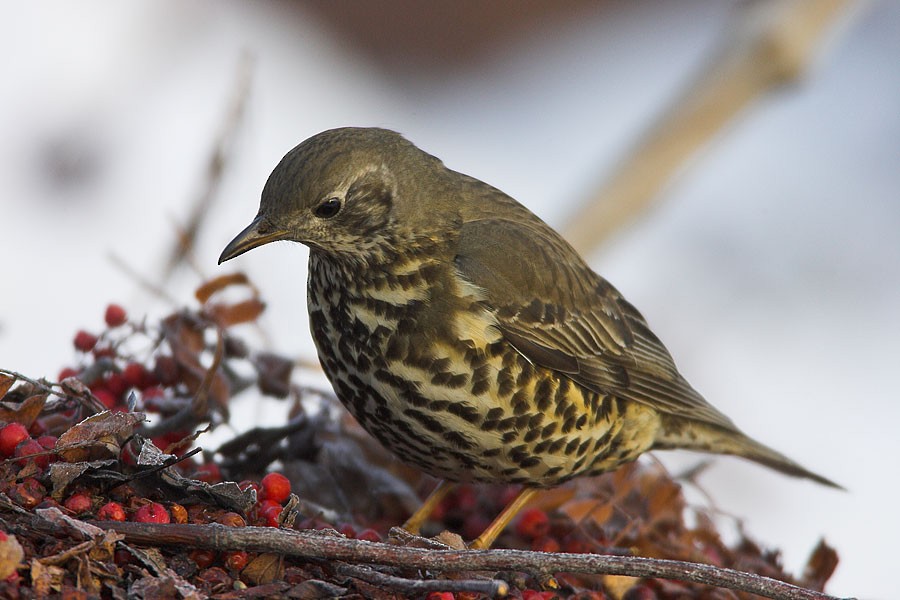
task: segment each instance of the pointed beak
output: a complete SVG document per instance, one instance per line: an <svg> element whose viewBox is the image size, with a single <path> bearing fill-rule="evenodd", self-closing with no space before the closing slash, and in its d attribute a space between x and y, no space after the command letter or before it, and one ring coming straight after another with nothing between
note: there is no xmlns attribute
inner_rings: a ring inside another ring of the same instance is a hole
<svg viewBox="0 0 900 600"><path fill-rule="evenodd" d="M289 239L289 232L279 229L274 229L262 219L259 215L251 224L237 235L225 248L219 258L218 262L219 264L236 257L256 247L275 241Z"/></svg>

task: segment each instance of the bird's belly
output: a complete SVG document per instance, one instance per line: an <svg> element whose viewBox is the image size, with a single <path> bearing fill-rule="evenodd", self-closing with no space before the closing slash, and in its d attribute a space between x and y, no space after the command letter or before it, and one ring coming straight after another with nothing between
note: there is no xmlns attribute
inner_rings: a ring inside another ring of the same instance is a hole
<svg viewBox="0 0 900 600"><path fill-rule="evenodd" d="M586 390L562 374L533 365L501 338L474 335L469 339L436 340L426 332L383 318L375 326L349 314L341 325L324 310L311 310L311 323L321 362L339 398L365 429L402 460L443 479L520 483L551 487L579 474L604 472L633 459L650 447L659 421L654 412L613 397Z"/></svg>

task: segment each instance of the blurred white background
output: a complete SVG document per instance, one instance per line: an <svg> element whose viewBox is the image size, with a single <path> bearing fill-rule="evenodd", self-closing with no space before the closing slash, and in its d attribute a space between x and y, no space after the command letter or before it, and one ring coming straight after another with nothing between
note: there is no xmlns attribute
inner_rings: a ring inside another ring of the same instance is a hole
<svg viewBox="0 0 900 600"><path fill-rule="evenodd" d="M556 227L565 223L673 98L684 90L727 31L735 2L422 3L392 2L383 11L362 11L363 3L306 3L37 1L0 3L0 258L0 366L50 378L75 358L70 339L79 327L99 331L107 302L119 301L134 315L163 316L169 309L111 263L110 252L152 281L157 279L175 238L173 223L182 222L204 185L207 159L225 118L243 50L255 57L250 94L212 216L203 225L195 258L203 277L239 269L249 271L270 306L263 321L280 353L313 357L305 310L305 248L280 243L217 268L219 250L254 216L260 191L271 168L294 144L323 129L347 124L393 127L455 168L506 190ZM720 458L702 480L720 508L745 519L746 531L765 544L782 548L788 569L798 571L821 535L838 550L842 561L828 589L832 594L887 598L895 588L893 551L900 526L896 505L900 407L900 129L900 2L859 3L832 32L804 80L753 105L687 168L646 216L590 255L591 262L643 312L691 382L746 431L850 489L843 494L729 458ZM169 295L188 305L201 275L184 271L167 286ZM675 470L696 463L697 455L658 454Z"/></svg>

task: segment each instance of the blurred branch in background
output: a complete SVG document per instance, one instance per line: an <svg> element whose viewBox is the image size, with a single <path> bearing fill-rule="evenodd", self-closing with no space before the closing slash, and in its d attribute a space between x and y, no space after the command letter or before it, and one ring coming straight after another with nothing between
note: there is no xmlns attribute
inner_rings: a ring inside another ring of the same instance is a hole
<svg viewBox="0 0 900 600"><path fill-rule="evenodd" d="M175 246L169 251L160 283L161 288L180 265L188 261L194 247L198 233L216 198L224 174L230 158L237 132L243 120L250 92L255 61L249 52L243 52L236 70L235 81L231 99L221 130L216 139L208 162L204 188L195 200L185 225L180 227L176 226L178 236Z"/></svg>
<svg viewBox="0 0 900 600"><path fill-rule="evenodd" d="M755 0L740 8L719 53L700 76L649 131L613 175L573 217L562 230L564 236L582 253L588 252L643 213L680 168L749 105L763 95L800 78L808 68L836 21L847 14L848 0Z"/></svg>

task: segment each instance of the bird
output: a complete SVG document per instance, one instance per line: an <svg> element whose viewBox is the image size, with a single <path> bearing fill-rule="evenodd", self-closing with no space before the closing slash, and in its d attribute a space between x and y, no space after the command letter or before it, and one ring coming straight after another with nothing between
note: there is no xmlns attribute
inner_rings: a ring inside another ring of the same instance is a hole
<svg viewBox="0 0 900 600"><path fill-rule="evenodd" d="M340 401L364 429L401 460L442 481L402 527L417 535L433 509L460 482L522 483L522 491L469 547L489 548L508 523L542 489L557 486L573 478L607 473L651 450L682 449L740 456L786 474L839 488L837 484L744 434L731 420L705 400L678 371L671 355L641 314L612 285L594 271L563 237L519 202L491 185L453 170L394 131L380 128L346 127L319 132L290 150L273 170L263 188L257 217L222 250L219 265L261 245L286 239L309 247L307 293L310 329L321 364Z"/></svg>

